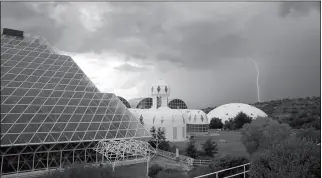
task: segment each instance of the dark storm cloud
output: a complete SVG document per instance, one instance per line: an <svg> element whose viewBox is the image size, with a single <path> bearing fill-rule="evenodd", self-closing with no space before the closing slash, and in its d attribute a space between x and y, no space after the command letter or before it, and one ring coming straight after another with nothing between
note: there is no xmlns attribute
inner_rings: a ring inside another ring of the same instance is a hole
<svg viewBox="0 0 322 178"><path fill-rule="evenodd" d="M57 44L61 37L63 32L63 26L57 24L56 21L48 16L48 7L55 7L56 5L52 3L46 5L42 5L42 8L47 7L45 12L37 11L32 5L32 3L18 2L1 2L1 28L11 28L21 30L28 32L31 32L35 34L40 34L46 37L47 40L53 45Z"/></svg>
<svg viewBox="0 0 322 178"><path fill-rule="evenodd" d="M122 54L126 60L144 65L153 65L165 73L172 68L178 68L189 71L212 71L206 75L204 80L200 80L203 76L188 73L176 78L168 78L173 83L182 83L182 78L187 78L186 85L181 85L177 90L183 93L184 99L191 103L195 102L210 106L215 102L228 102L227 98L233 98L246 102L256 102L256 72L253 65L248 59L253 59L258 62L261 74L260 76L261 94L263 100L277 99L288 95L291 97L320 95L320 81L319 77L320 67L320 2L295 2L219 3L132 3L108 3L112 11L102 13L102 24L93 31L89 31L81 24L82 20L75 4L43 4L37 10L31 6L20 3L2 4L2 25L42 34L53 44L65 51L82 53L89 52L101 53L106 52L114 52ZM146 69L127 64L115 68L116 70L138 72ZM196 85L195 92L207 89L208 93L198 101L197 93L182 88L191 88L191 85ZM57 20L51 14L62 7L69 7ZM99 8L107 3L98 3ZM20 13L13 13L16 8ZM190 99L191 94L196 98Z"/></svg>
<svg viewBox="0 0 322 178"><path fill-rule="evenodd" d="M312 9L316 10L320 12L320 2L316 1L314 2L282 2L280 6L280 12L279 12L282 17L283 15L283 17L288 15L293 11L299 12L302 15L307 15Z"/></svg>
<svg viewBox="0 0 322 178"><path fill-rule="evenodd" d="M143 67L139 67L128 64L124 64L116 67L113 68L120 71L133 72L142 72L147 70L147 69Z"/></svg>

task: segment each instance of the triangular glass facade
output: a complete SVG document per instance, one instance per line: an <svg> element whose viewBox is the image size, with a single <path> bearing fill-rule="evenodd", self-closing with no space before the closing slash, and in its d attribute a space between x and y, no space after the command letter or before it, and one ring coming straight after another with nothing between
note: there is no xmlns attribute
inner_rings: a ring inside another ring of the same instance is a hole
<svg viewBox="0 0 322 178"><path fill-rule="evenodd" d="M55 53L53 49L44 38L27 35L23 38L11 36L1 35L1 149L1 155L4 156L3 150L7 147L31 145L90 142L114 139L151 137L150 134L130 112L120 99L112 93L101 93L78 66L71 57Z"/></svg>
<svg viewBox="0 0 322 178"><path fill-rule="evenodd" d="M31 40L13 38L13 37L1 36L1 43L1 138L2 145L21 144L27 144L31 143L36 144L42 143L80 141L109 139L125 137L127 132L131 132L134 137L140 137L149 136L149 134L139 122L132 115L120 100L114 94L106 93L100 93L74 61L68 56L49 53L44 46L35 42L31 43L25 42ZM27 48L31 50L24 50Z"/></svg>

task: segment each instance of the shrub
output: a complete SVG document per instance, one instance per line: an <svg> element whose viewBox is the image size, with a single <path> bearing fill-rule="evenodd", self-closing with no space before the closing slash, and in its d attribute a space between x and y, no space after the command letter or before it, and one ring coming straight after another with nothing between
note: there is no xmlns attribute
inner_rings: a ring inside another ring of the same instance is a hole
<svg viewBox="0 0 322 178"><path fill-rule="evenodd" d="M188 144L187 149L186 147L186 152L187 156L191 157L192 158L196 158L197 156L197 150L195 144L195 142L194 141L190 141Z"/></svg>
<svg viewBox="0 0 322 178"><path fill-rule="evenodd" d="M244 124L249 123L251 123L252 119L252 118L245 114L246 113L241 112L237 114L233 120L234 121L235 129L240 129L242 128Z"/></svg>
<svg viewBox="0 0 322 178"><path fill-rule="evenodd" d="M296 133L297 138L301 139L305 139L310 140L316 143L321 143L321 132L316 130L312 128L307 128L309 129L301 129L297 130L297 135Z"/></svg>
<svg viewBox="0 0 322 178"><path fill-rule="evenodd" d="M242 136L241 139L248 153L252 154L258 150L267 148L272 144L279 142L288 138L291 134L291 128L286 124L280 124L276 121L270 118L256 118L258 119L251 121L253 122L249 124L245 124L242 130L241 131Z"/></svg>
<svg viewBox="0 0 322 178"><path fill-rule="evenodd" d="M154 164L150 167L149 168L149 174L148 172L149 177L154 178L155 178L158 173L164 169L160 166L156 164Z"/></svg>
<svg viewBox="0 0 322 178"><path fill-rule="evenodd" d="M249 161L246 157L242 156L239 157L231 156L228 155L223 157L218 160L217 160L209 166L212 172L220 171L221 170L226 169L244 164L249 163ZM222 172L218 174L218 178L219 176L220 178L235 174L241 172L242 169L243 171L243 167L238 168L240 169L234 169ZM242 175L238 176L234 177L236 178L241 178L244 176Z"/></svg>
<svg viewBox="0 0 322 178"><path fill-rule="evenodd" d="M191 170L188 174L188 177L191 178L197 177L203 175L213 172L210 166L198 166L200 167L196 167Z"/></svg>
<svg viewBox="0 0 322 178"><path fill-rule="evenodd" d="M206 140L205 143L202 144L202 148L203 150L205 155L211 157L213 157L215 153L216 155L218 152L218 150L217 143L210 138Z"/></svg>
<svg viewBox="0 0 322 178"><path fill-rule="evenodd" d="M209 127L211 129L219 129L223 128L223 124L224 125L221 120L222 119L216 118L212 118L210 122Z"/></svg>
<svg viewBox="0 0 322 178"><path fill-rule="evenodd" d="M316 178L320 177L321 171L321 156L320 158L321 151L320 146L317 146L314 142L303 139L294 138L290 138L281 142L273 144L269 149L266 149L260 152L255 153L252 157L250 171L249 173L251 177L256 178L258 177L265 178L281 177L286 178Z"/></svg>
<svg viewBox="0 0 322 178"><path fill-rule="evenodd" d="M236 128L234 121L231 117L228 121L226 120L224 125L224 129L227 130L235 130Z"/></svg>

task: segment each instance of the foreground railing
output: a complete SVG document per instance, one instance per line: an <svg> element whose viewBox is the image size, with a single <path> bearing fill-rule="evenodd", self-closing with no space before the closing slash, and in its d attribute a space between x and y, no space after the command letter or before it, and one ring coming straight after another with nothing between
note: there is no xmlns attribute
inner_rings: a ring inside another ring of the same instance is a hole
<svg viewBox="0 0 322 178"><path fill-rule="evenodd" d="M163 151L165 150L156 149L156 154L160 156L165 157L172 160L176 160L177 158L176 159L176 154L171 152ZM180 155L179 155L178 159L179 159L178 161L182 163L186 164L190 166L194 165L193 164L194 159L186 156Z"/></svg>
<svg viewBox="0 0 322 178"><path fill-rule="evenodd" d="M243 178L246 178L246 176L249 171L249 169L245 169L247 168L245 167L250 165L250 163L247 163L245 164L233 167L226 169L211 173L203 175L196 177L193 178L213 178L215 176L217 178L231 178L241 175L243 175ZM238 168L243 168L243 171L238 173L233 174L228 176L223 177L219 177L220 173L223 173L227 171L238 170Z"/></svg>
<svg viewBox="0 0 322 178"><path fill-rule="evenodd" d="M209 165L211 162L211 160L195 160L197 159L193 160L193 165L196 166L202 166Z"/></svg>

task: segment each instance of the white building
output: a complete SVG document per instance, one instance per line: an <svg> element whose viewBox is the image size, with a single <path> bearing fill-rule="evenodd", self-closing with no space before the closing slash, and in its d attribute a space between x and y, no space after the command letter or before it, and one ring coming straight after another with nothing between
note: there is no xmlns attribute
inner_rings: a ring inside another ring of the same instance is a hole
<svg viewBox="0 0 322 178"><path fill-rule="evenodd" d="M234 118L238 113L242 112L251 117L254 119L255 119L258 117L267 117L267 114L261 110L253 106L247 104L239 103L232 103L228 104L225 104L218 107L214 109L207 114L207 116L210 120L213 118L218 118L222 120L222 123L225 123L226 120L227 122L230 118Z"/></svg>
<svg viewBox="0 0 322 178"><path fill-rule="evenodd" d="M129 109L136 117L140 119L142 123L147 129L151 129L154 125L155 128L160 128L164 130L166 139L170 141L185 141L188 137L186 136L198 133L203 133L207 135L209 126L209 121L206 114L200 110L194 110L186 109L187 105L181 100L177 98L173 99L169 105L170 87L164 81L160 80L160 81L152 86L151 91L151 96L149 97L129 100L128 104L129 103L133 109ZM170 106L173 108L181 108L179 109L172 109L168 106Z"/></svg>

